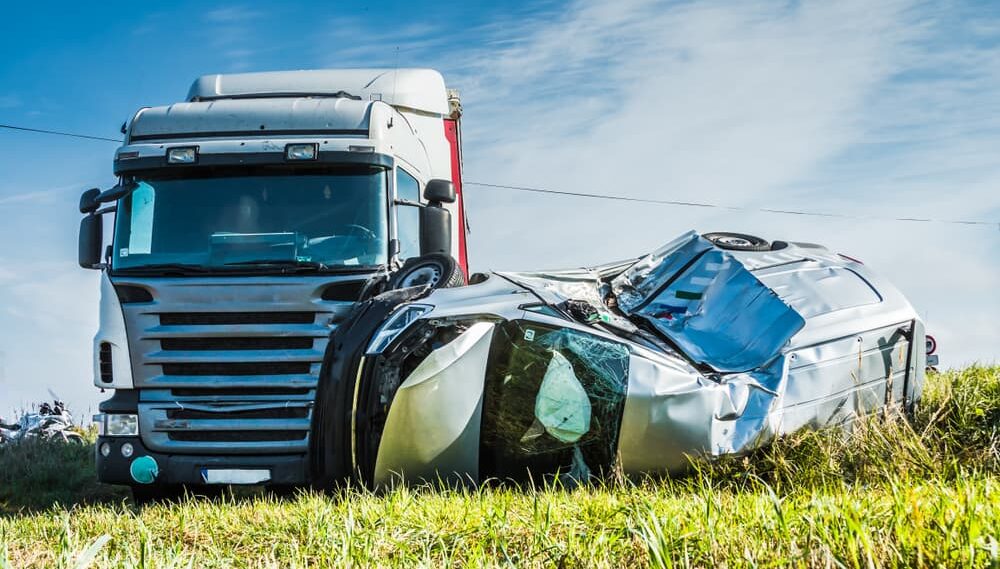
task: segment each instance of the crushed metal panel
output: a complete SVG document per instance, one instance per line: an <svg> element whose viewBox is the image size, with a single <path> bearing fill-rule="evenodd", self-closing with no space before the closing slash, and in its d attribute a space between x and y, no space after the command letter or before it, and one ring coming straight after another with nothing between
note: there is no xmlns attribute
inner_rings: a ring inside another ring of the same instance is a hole
<svg viewBox="0 0 1000 569"><path fill-rule="evenodd" d="M778 358L765 368L746 373L727 374L715 379L708 379L685 363L667 358L633 356L630 362L629 387L622 422L619 449L622 470L628 474L681 472L689 465L689 457L713 456L746 452L772 440L776 435L793 433L804 428L816 429L844 424L894 403L903 403L908 376L912 371L909 360L910 344L903 323L801 349Z"/></svg>
<svg viewBox="0 0 1000 569"><path fill-rule="evenodd" d="M626 314L630 314L637 309L651 296L668 282L692 260L702 253L713 248L712 244L693 231L689 231L639 260L635 264L612 281L612 289L616 296L619 306Z"/></svg>
<svg viewBox="0 0 1000 569"><path fill-rule="evenodd" d="M783 362L778 362L779 369L764 377L777 380L770 387L749 374L736 374L721 382L708 379L686 364L678 360L641 357L633 354L630 364L628 395L623 413L619 449L621 469L627 474L682 472L689 464L689 457L727 454L751 448L772 437L777 427L776 418L770 412L780 395Z"/></svg>
<svg viewBox="0 0 1000 569"><path fill-rule="evenodd" d="M720 250L712 250L686 261L684 270L647 297L644 302L631 308L634 315L641 316L676 344L693 360L706 364L721 372L741 372L764 366L780 354L781 348L805 325L805 320L732 256Z"/></svg>
<svg viewBox="0 0 1000 569"><path fill-rule="evenodd" d="M604 299L611 291L601 283L599 273L586 269L577 270L522 273L502 273L503 277L530 289L549 305L556 306L575 317L586 323L601 322L632 333L637 329L634 323L608 307Z"/></svg>
<svg viewBox="0 0 1000 569"><path fill-rule="evenodd" d="M439 476L444 479L455 478L474 481L478 479L479 443L484 375L495 324L480 322L473 325L453 341L435 350L416 367L400 386L393 399L378 450L374 477L376 485L387 485L398 479L436 481Z"/></svg>

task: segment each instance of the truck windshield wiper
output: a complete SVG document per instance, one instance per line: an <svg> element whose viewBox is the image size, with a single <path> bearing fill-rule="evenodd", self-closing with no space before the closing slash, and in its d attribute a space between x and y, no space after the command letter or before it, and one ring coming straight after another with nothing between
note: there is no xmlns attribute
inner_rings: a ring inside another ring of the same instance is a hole
<svg viewBox="0 0 1000 569"><path fill-rule="evenodd" d="M210 269L200 264L174 263L157 263L155 264L148 264L116 269L116 273L129 273L134 272L138 273L147 272L164 272L187 273L203 273L210 272Z"/></svg>
<svg viewBox="0 0 1000 569"><path fill-rule="evenodd" d="M291 272L320 272L332 274L346 274L367 273L378 269L378 266L368 265L329 265L318 261L286 260L263 259L261 260L237 261L222 264L223 267L246 267L251 268L255 265L261 268L277 268L287 269Z"/></svg>
<svg viewBox="0 0 1000 569"><path fill-rule="evenodd" d="M222 264L225 266L248 266L277 267L319 271L328 269L329 267L323 263L314 261L299 260L289 259L285 260L281 259L261 259L257 260L250 260L229 262Z"/></svg>

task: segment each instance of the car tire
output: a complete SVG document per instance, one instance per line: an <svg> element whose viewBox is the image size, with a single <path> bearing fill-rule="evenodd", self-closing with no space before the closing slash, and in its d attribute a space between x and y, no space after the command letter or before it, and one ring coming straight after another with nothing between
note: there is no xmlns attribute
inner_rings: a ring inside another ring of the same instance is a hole
<svg viewBox="0 0 1000 569"><path fill-rule="evenodd" d="M309 442L309 461L310 481L314 489L330 492L348 482L354 474L352 451L354 442L352 422L355 418L353 407L355 391L359 382L364 380L365 349L376 331L397 306L415 299L424 292L420 287L385 292L356 305L346 319L332 331L322 363L313 410Z"/></svg>
<svg viewBox="0 0 1000 569"><path fill-rule="evenodd" d="M771 249L771 245L768 241L756 236L746 234L727 232L709 232L701 236L720 249L738 251L767 251Z"/></svg>
<svg viewBox="0 0 1000 569"><path fill-rule="evenodd" d="M323 365L318 386L310 435L309 463L310 471L310 483L315 490L330 492L347 482L351 475L351 433L350 429L351 409L349 405L350 391L354 378L346 377L342 374L331 374L328 370L331 364L329 352ZM346 366L341 366L339 370L350 369Z"/></svg>
<svg viewBox="0 0 1000 569"><path fill-rule="evenodd" d="M448 288L462 286L466 284L465 276L457 261L449 255L438 253L431 253L406 260L401 268L390 277L386 289L393 290L429 284L433 288Z"/></svg>

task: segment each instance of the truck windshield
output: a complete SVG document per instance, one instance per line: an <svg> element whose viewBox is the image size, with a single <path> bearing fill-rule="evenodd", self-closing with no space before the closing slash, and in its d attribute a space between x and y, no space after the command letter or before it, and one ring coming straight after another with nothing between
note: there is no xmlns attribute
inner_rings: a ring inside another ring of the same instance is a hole
<svg viewBox="0 0 1000 569"><path fill-rule="evenodd" d="M137 188L118 203L111 268L116 271L153 271L161 269L202 272L318 270L355 269L386 264L388 249L387 222L387 172L382 168L359 167L324 171L262 170L221 170L189 177L136 177Z"/></svg>

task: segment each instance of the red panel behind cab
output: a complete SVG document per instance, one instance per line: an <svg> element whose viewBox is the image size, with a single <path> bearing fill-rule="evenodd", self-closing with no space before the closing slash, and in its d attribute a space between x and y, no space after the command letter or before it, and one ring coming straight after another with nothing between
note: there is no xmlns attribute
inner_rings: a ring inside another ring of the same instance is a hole
<svg viewBox="0 0 1000 569"><path fill-rule="evenodd" d="M450 146L451 154L452 181L456 192L457 199L456 203L458 214L457 224L458 232L458 250L457 260L468 278L469 272L466 238L466 227L464 201L464 195L462 185L461 155L458 119L444 119L445 134Z"/></svg>

